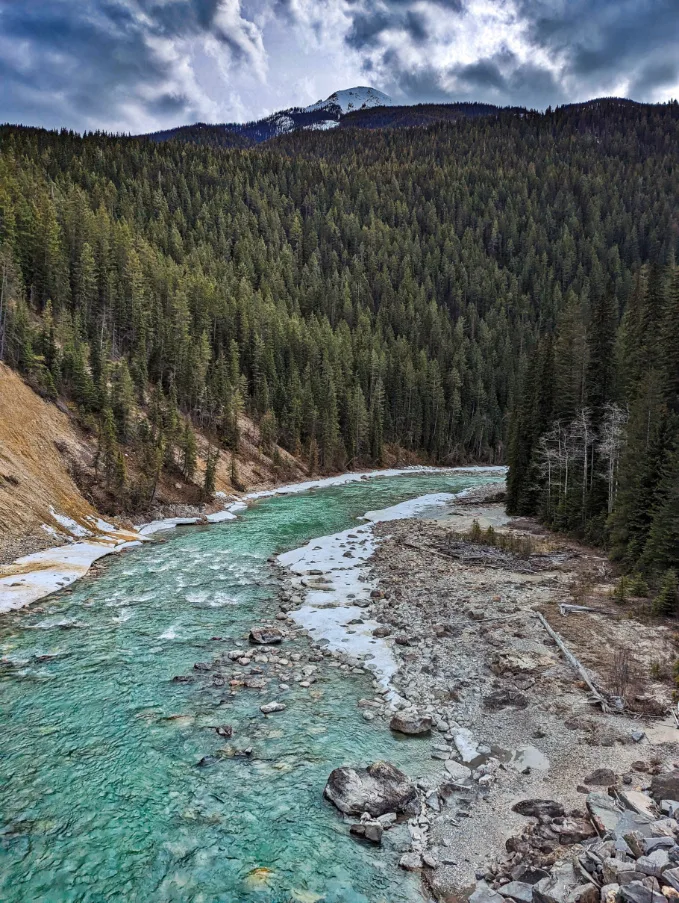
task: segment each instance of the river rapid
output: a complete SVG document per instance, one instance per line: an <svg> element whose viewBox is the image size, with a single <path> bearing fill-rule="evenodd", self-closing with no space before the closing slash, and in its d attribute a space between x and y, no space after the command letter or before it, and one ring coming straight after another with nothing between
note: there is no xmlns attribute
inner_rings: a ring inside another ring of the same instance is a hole
<svg viewBox="0 0 679 903"><path fill-rule="evenodd" d="M193 665L246 642L250 627L276 616L278 583L268 559L319 537L350 528L360 515L432 492L455 492L504 477L503 473L448 471L382 477L253 501L237 520L162 534L164 539L110 560L102 575L0 619L0 899L6 903L99 903L103 901L209 903L394 903L421 899L419 879L396 869L397 851L375 849L353 839L336 811L321 797L326 778L335 766L388 759L415 779L430 769L429 743L415 738L399 741L383 724L363 721L357 699L374 694L372 676L326 668L310 690L291 683L288 690L230 692L202 682L174 683L173 676L193 674ZM231 723L238 747L252 746L252 756L220 759L206 768L196 764L225 745L213 727ZM258 706L274 699L286 704L285 711L265 718ZM285 654L310 651L302 635L286 644Z"/></svg>

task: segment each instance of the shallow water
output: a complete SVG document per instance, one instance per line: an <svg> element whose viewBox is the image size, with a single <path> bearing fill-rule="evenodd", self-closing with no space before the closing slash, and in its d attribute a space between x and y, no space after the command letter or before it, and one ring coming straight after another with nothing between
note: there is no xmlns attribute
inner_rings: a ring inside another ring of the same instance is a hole
<svg viewBox="0 0 679 903"><path fill-rule="evenodd" d="M381 724L365 723L355 702L372 692L372 678L323 668L323 679L306 691L293 685L288 692L243 690L234 695L207 682L171 683L172 678L246 639L249 628L277 611L276 584L266 558L317 537L351 527L358 515L430 492L460 490L489 480L489 475L451 473L381 478L255 502L237 520L206 528L186 528L110 562L101 577L76 584L74 590L0 618L0 900L9 903L91 901L230 903L313 903L387 903L420 899L419 880L395 869L396 852L374 849L352 840L335 810L321 798L326 777L335 766L389 759L415 778L431 768L428 741L399 741ZM208 767L197 767L199 760L228 744L211 728L226 723L234 725L233 745L254 747L253 758L225 758ZM258 706L274 698L286 703L286 711L266 718ZM301 638L288 644L286 652L304 648Z"/></svg>

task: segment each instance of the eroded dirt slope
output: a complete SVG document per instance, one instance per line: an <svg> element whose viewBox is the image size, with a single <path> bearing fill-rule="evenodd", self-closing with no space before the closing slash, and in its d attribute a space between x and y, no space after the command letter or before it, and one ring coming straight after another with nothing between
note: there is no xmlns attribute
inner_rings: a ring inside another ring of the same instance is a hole
<svg viewBox="0 0 679 903"><path fill-rule="evenodd" d="M39 397L9 368L0 363L0 563L9 561L24 551L28 541L33 551L58 544L59 538L44 529L43 523L58 534L62 528L52 511L82 522L86 516L96 516L94 509L82 496L69 473L66 460L60 448L73 457L79 457L85 451L68 415Z"/></svg>

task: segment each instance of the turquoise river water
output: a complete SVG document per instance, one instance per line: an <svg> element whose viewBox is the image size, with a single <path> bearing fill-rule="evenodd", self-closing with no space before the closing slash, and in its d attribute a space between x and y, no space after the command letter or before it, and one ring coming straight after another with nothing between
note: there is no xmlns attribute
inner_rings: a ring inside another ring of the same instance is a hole
<svg viewBox="0 0 679 903"><path fill-rule="evenodd" d="M0 900L4 903L97 903L101 901L211 903L395 903L420 899L419 880L396 869L394 856L351 839L339 815L321 796L326 778L335 766L389 759L415 778L429 768L429 744L415 739L399 742L382 724L364 722L356 702L372 692L370 677L326 669L311 693L292 684L288 691L230 693L204 682L172 683L174 675L191 674L194 662L209 660L246 638L250 626L273 616L277 609L276 582L267 558L319 536L349 528L362 513L431 492L456 491L490 480L488 474L450 472L384 477L256 501L233 522L166 533L164 539L111 559L100 577L77 582L72 590L0 618ZM253 746L251 758L226 758L202 768L196 763L226 745L212 727L232 723L238 746ZM286 703L286 711L266 718L258 707L272 698ZM290 641L286 652L305 649L305 638Z"/></svg>

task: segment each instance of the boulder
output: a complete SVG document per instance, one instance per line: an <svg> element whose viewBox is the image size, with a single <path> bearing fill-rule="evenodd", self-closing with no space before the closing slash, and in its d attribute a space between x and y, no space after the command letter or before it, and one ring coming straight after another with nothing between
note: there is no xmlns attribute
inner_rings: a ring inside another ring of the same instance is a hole
<svg viewBox="0 0 679 903"><path fill-rule="evenodd" d="M666 903L666 898L661 894L654 891L637 880L620 888L620 897L623 903Z"/></svg>
<svg viewBox="0 0 679 903"><path fill-rule="evenodd" d="M532 903L533 891L533 885L517 881L512 881L507 884L499 888L498 892L501 896L510 898L518 903Z"/></svg>
<svg viewBox="0 0 679 903"><path fill-rule="evenodd" d="M599 786L609 786L616 783L616 774L610 768L598 768L584 779L584 784Z"/></svg>
<svg viewBox="0 0 679 903"><path fill-rule="evenodd" d="M445 763L445 768L452 780L458 783L464 783L470 780L472 772L470 768L454 760L447 760Z"/></svg>
<svg viewBox="0 0 679 903"><path fill-rule="evenodd" d="M543 816L547 816L551 818L556 818L563 817L565 813L564 808L560 803L552 800L530 799L526 799L515 804L512 808L513 811L525 816L539 818Z"/></svg>
<svg viewBox="0 0 679 903"><path fill-rule="evenodd" d="M227 738L231 738L233 734L233 729L232 725L222 725L215 728L216 732L220 737Z"/></svg>
<svg viewBox="0 0 679 903"><path fill-rule="evenodd" d="M377 638L384 638L390 636L392 631L389 627L383 626L379 626L372 631L372 635Z"/></svg>
<svg viewBox="0 0 679 903"><path fill-rule="evenodd" d="M329 800L342 812L349 815L362 815L365 811L374 818L387 813L401 813L416 814L420 808L416 789L407 776L390 763L384 762L376 762L363 769L355 769L347 766L334 769L329 776L324 792L325 797Z"/></svg>
<svg viewBox="0 0 679 903"><path fill-rule="evenodd" d="M469 763L478 758L479 754L478 744L473 738L471 731L465 728L461 728L454 733L454 743L464 763Z"/></svg>
<svg viewBox="0 0 679 903"><path fill-rule="evenodd" d="M367 820L351 826L350 833L355 836L360 837L377 845L381 844L383 832L383 826L379 821L373 820Z"/></svg>
<svg viewBox="0 0 679 903"><path fill-rule="evenodd" d="M392 718L390 722L390 730L407 735L419 735L430 734L433 723L431 716L414 714L397 713Z"/></svg>
<svg viewBox="0 0 679 903"><path fill-rule="evenodd" d="M626 808L643 815L654 818L656 814L656 808L651 798L641 791L633 790L622 790L618 792L618 797L622 803Z"/></svg>
<svg viewBox="0 0 679 903"><path fill-rule="evenodd" d="M620 886L616 883L609 883L602 886L600 892L600 903L618 903L620 896Z"/></svg>
<svg viewBox="0 0 679 903"><path fill-rule="evenodd" d="M659 849L650 854L639 857L636 863L636 869L646 875L651 877L660 878L665 870L669 869L670 863L669 856L667 850Z"/></svg>
<svg viewBox="0 0 679 903"><path fill-rule="evenodd" d="M557 832L559 836L559 842L564 845L577 844L596 835L596 831L591 822L587 819L583 818L565 817L565 818L553 821L550 826L551 830Z"/></svg>
<svg viewBox="0 0 679 903"><path fill-rule="evenodd" d="M673 837L667 836L660 836L656 837L651 837L643 838L640 845L644 855L648 855L661 849L670 850L675 847L675 842Z"/></svg>
<svg viewBox="0 0 679 903"><path fill-rule="evenodd" d="M593 822L598 831L602 835L614 830L620 820L622 813L622 809L615 803L613 799L606 794L601 792L593 792L588 795L586 804Z"/></svg>
<svg viewBox="0 0 679 903"><path fill-rule="evenodd" d="M476 888L469 898L469 903L503 903L503 899L501 895L490 887L485 881L479 881L476 886Z"/></svg>
<svg viewBox="0 0 679 903"><path fill-rule="evenodd" d="M253 627L250 632L249 639L252 644L259 645L271 645L280 644L283 639L283 634L277 627Z"/></svg>
<svg viewBox="0 0 679 903"><path fill-rule="evenodd" d="M643 879L643 873L637 871L635 862L622 860L615 857L608 857L603 860L602 867L603 878L606 883L615 883L621 886Z"/></svg>
<svg viewBox="0 0 679 903"><path fill-rule="evenodd" d="M673 888L677 891L679 891L679 866L678 868L668 869L663 873L663 883Z"/></svg>
<svg viewBox="0 0 679 903"><path fill-rule="evenodd" d="M414 852L407 852L399 859L399 866L406 871L416 871L421 869L423 865L421 854Z"/></svg>
<svg viewBox="0 0 679 903"><path fill-rule="evenodd" d="M674 769L673 771L656 775L652 778L650 794L657 803L661 803L664 800L675 800L679 799L679 769Z"/></svg>
<svg viewBox="0 0 679 903"><path fill-rule="evenodd" d="M583 884L582 879L575 871L571 863L567 861L558 863L554 866L550 875L536 884L533 889L533 903L598 903L599 897L598 888L593 884Z"/></svg>

